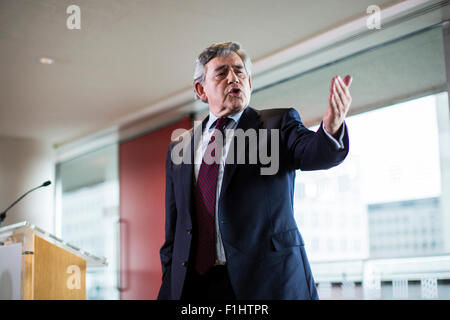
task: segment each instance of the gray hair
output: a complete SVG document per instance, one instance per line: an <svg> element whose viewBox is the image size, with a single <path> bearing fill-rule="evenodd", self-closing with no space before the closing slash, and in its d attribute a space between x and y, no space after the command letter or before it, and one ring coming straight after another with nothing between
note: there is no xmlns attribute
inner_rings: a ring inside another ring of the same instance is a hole
<svg viewBox="0 0 450 320"><path fill-rule="evenodd" d="M219 56L224 57L233 51L240 57L243 62L246 71L249 76L251 73L251 61L249 57L243 49L242 50L239 43L231 42L217 42L202 51L198 57L195 64L194 75L194 84L197 82L203 83L205 79L205 66L208 62L214 58ZM200 99L197 94L194 89L195 97L196 99Z"/></svg>

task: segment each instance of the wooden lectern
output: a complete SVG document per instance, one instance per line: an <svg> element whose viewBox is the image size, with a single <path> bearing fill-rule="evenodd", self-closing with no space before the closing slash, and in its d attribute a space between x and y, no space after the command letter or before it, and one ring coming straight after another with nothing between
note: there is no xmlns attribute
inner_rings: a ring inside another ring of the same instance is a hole
<svg viewBox="0 0 450 320"><path fill-rule="evenodd" d="M10 267L15 268L13 250L6 250L8 245L12 249L17 249L17 264L20 269L15 274L21 278L15 284L13 280L14 276L0 276L0 286L2 281L10 280L8 286L20 286L20 299L33 300L75 300L86 299L86 268L107 266L106 258L100 258L86 252L27 222L16 224L0 228L0 260L2 252L8 252L8 257L12 257L10 261Z"/></svg>

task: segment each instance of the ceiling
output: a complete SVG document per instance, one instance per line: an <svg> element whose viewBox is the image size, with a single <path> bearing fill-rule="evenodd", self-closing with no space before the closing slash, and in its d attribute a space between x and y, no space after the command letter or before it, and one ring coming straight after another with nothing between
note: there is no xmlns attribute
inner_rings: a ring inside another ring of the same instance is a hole
<svg viewBox="0 0 450 320"><path fill-rule="evenodd" d="M38 139L53 144L60 144L107 127L119 119L148 108L189 89L192 83L193 64L198 53L214 41L239 41L255 62L329 29L365 15L367 6L374 4L382 6L392 5L393 1L355 0L323 0L319 1L279 0L218 1L208 0L181 1L177 0L152 1L122 0L78 0L77 4L81 10L81 30L70 30L65 26L68 15L65 10L74 1L58 0L1 0L0 5L0 59L1 63L0 84L0 135ZM40 57L50 57L56 61L51 65L44 65L39 62Z"/></svg>

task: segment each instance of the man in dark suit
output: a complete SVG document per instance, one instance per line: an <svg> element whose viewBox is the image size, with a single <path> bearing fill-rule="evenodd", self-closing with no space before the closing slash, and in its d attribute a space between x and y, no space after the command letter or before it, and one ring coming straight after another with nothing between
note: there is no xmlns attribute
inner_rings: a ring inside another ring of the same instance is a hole
<svg viewBox="0 0 450 320"><path fill-rule="evenodd" d="M197 96L209 105L209 115L203 122L171 143L166 161L166 203L165 242L160 251L163 275L158 299L227 300L240 299L319 299L305 250L304 243L293 216L293 205L295 170L315 170L331 168L342 162L348 153L348 131L344 121L351 102L349 90L351 77L333 77L330 89L329 105L317 132L309 131L302 123L298 112L294 109L272 109L259 111L249 107L251 88L251 62L239 44L229 42L214 44L202 52L197 59L194 80L194 89ZM268 161L253 161L255 155L261 155L261 150L271 150L270 159L277 164L267 174ZM237 139L238 131L245 134L248 139ZM199 132L203 139L195 139ZM174 159L181 155L183 161Z"/></svg>

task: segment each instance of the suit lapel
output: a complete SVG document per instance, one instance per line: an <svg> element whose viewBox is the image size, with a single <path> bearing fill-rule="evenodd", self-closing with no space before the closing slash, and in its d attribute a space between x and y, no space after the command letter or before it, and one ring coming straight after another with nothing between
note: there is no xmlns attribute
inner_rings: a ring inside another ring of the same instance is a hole
<svg viewBox="0 0 450 320"><path fill-rule="evenodd" d="M183 195L183 199L186 206L180 206L182 207L189 208L192 216L193 200L193 191L195 186L194 179L194 171L195 147L196 147L195 143L201 143L201 135L204 128L209 118L209 116L202 121L202 128L193 128L190 134L190 163L182 163L180 170L180 180L182 185ZM197 134L197 139L195 138Z"/></svg>
<svg viewBox="0 0 450 320"><path fill-rule="evenodd" d="M243 113L237 125L236 129L241 129L245 132L247 130L251 128L255 129L257 133L258 131L260 119L258 113L252 108L248 106ZM230 158L230 152L228 152L227 160L225 165L219 201L222 199L231 180L236 170L237 166L237 158L243 155L233 153L234 157L233 162ZM249 151L247 139L246 142L245 152ZM235 144L236 146L236 137L233 137ZM227 163L231 162L233 163Z"/></svg>

